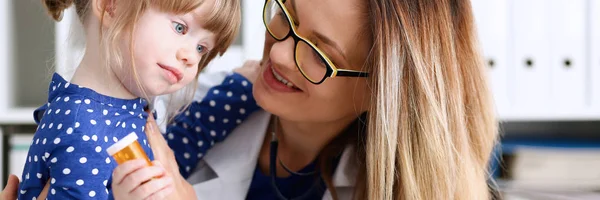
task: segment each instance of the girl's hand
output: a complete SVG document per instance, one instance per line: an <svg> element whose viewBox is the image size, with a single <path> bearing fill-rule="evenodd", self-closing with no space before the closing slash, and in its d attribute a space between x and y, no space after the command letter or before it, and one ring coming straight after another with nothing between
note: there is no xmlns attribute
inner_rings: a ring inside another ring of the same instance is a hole
<svg viewBox="0 0 600 200"><path fill-rule="evenodd" d="M152 166L147 166L146 162L141 159L137 159L120 164L113 172L113 176L112 187L114 198L118 200L159 199L164 199L174 191L174 186L172 178L166 172L159 161L154 161Z"/></svg>

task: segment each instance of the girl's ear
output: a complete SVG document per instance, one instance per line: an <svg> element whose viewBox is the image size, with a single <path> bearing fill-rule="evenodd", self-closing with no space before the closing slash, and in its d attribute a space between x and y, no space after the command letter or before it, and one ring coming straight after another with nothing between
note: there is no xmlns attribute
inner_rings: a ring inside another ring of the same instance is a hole
<svg viewBox="0 0 600 200"><path fill-rule="evenodd" d="M102 21L102 26L106 27L107 26L111 24L114 20L116 5L115 0L92 0L91 4L91 8L90 8L94 16L98 18L98 19Z"/></svg>

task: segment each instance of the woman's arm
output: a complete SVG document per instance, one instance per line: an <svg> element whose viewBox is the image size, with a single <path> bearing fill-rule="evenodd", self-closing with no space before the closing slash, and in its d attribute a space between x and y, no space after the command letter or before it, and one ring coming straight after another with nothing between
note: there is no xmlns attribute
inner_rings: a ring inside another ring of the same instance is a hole
<svg viewBox="0 0 600 200"><path fill-rule="evenodd" d="M160 132L155 120L152 115L149 115L148 121L145 128L148 140L153 151L155 160L157 160L161 163L165 170L166 174L172 178L175 191L166 199L196 199L195 191L194 191L192 186L183 178L179 172L179 168L175 159L173 152L169 147L166 142L163 136Z"/></svg>
<svg viewBox="0 0 600 200"><path fill-rule="evenodd" d="M19 179L14 175L11 174L9 177L8 181L4 189L0 194L0 200L16 200L17 198L17 192L19 183Z"/></svg>

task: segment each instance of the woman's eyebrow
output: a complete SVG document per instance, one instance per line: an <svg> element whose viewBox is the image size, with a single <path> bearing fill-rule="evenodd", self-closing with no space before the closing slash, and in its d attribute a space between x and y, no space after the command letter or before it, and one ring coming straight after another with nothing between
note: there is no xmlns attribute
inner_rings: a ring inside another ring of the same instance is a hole
<svg viewBox="0 0 600 200"><path fill-rule="evenodd" d="M316 38L329 46L333 47L333 49L337 51L348 64L349 62L344 52L340 46L332 40L324 35L320 33L315 30L316 31L312 31L314 35ZM293 12L298 13L297 7L295 2L297 1L295 0L289 0L291 3L292 8ZM300 24L299 20L296 18L298 18L297 14L296 17L294 19L295 22L299 24ZM285 3L285 0L281 1Z"/></svg>
<svg viewBox="0 0 600 200"><path fill-rule="evenodd" d="M290 0L292 5L292 9L295 11L297 11L297 9L296 5L295 0ZM283 1L285 4L285 0Z"/></svg>
<svg viewBox="0 0 600 200"><path fill-rule="evenodd" d="M347 63L349 63L349 61L346 56L342 48L333 41L324 35L316 31L313 31L314 36L319 40L328 45L332 47L333 47L334 50L338 51L338 52Z"/></svg>

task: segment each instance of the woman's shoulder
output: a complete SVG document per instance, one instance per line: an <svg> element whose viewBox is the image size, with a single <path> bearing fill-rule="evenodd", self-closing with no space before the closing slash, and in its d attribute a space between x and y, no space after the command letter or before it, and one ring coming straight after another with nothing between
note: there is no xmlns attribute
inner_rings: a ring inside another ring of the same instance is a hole
<svg viewBox="0 0 600 200"><path fill-rule="evenodd" d="M205 158L221 158L225 156L231 158L236 156L231 156L231 154L242 157L252 157L259 154L252 153L258 147L263 143L266 132L269 125L271 114L263 110L259 110L244 120L239 122L239 125L229 135L227 139L216 145L214 147L209 153L207 153Z"/></svg>

